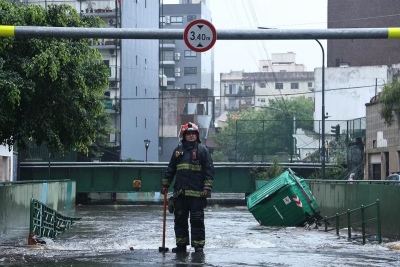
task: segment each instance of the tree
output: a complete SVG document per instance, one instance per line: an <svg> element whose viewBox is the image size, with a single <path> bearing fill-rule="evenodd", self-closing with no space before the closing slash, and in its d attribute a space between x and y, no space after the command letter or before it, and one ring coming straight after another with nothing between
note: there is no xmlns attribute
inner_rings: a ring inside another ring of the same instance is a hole
<svg viewBox="0 0 400 267"><path fill-rule="evenodd" d="M103 90L108 87L108 70L99 51L91 48L87 39L35 38L30 39L14 38L0 38L0 122L2 126L0 130L0 137L3 144L12 145L18 142L18 149L25 149L27 140L33 141L38 145L45 144L51 153L62 152L71 150L88 152L90 146L101 140L108 128L99 126L107 120L102 100L104 97ZM98 17L81 17L72 7L65 5L51 5L46 9L39 5L33 5L21 6L0 0L0 25L29 26L76 27L97 27L104 26L104 22Z"/></svg>
<svg viewBox="0 0 400 267"><path fill-rule="evenodd" d="M292 100L275 100L270 102L268 107L260 109L250 109L244 110L236 114L228 116L227 126L219 130L213 137L216 147L214 153L221 153L227 157L230 161L253 161L255 156L261 157L261 161L273 160L269 156L274 155L278 152L284 152L288 153L292 148L293 118L296 117L297 127L312 130L313 124L313 101L304 97L300 97Z"/></svg>
<svg viewBox="0 0 400 267"><path fill-rule="evenodd" d="M284 168L283 166L279 165L279 160L275 157L271 166L269 167L254 167L250 168L250 174L253 178L258 179L262 179L266 180L275 178L279 175L283 173L285 169Z"/></svg>
<svg viewBox="0 0 400 267"><path fill-rule="evenodd" d="M390 126L394 123L395 119L394 114L399 112L400 108L400 84L397 78L391 83L387 84L385 84L382 90L382 92L379 98L379 102L381 103L381 108L379 112L380 115L384 121L388 126Z"/></svg>

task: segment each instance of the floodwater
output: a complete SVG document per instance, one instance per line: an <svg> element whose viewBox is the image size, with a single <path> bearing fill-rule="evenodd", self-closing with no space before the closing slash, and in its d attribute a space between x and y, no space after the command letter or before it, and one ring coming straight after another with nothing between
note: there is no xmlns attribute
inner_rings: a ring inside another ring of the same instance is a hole
<svg viewBox="0 0 400 267"><path fill-rule="evenodd" d="M99 205L77 206L74 216L83 218L54 240L45 238L47 245L26 246L26 239L18 238L12 242L0 245L0 266L157 266L304 266L383 266L400 266L400 251L390 249L383 245L371 243L363 245L358 242L349 242L343 237L338 237L332 232L326 233L319 229L308 230L302 227L264 227L259 225L245 206L208 205L205 212L206 234L206 245L203 253L194 253L193 247L185 254L161 253L157 250L162 246L163 209L161 204L150 205ZM173 215L167 213L166 247L171 251L175 244L173 228Z"/></svg>

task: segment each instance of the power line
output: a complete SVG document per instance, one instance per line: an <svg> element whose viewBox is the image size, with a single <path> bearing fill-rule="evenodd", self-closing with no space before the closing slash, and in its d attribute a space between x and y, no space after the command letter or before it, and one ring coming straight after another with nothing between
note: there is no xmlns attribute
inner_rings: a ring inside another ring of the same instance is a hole
<svg viewBox="0 0 400 267"><path fill-rule="evenodd" d="M195 96L191 95L193 96L184 96L162 97L131 97L119 98L122 100L149 100L170 99L182 99L189 98L193 99L194 98L203 99L204 101L210 98L243 98L247 96L238 95L236 96ZM347 90L365 88L379 86L383 86L386 84L374 84L372 85L357 86L349 87L345 87L326 89L325 87L325 92L330 91ZM312 93L313 92L296 92L294 93L283 93L282 96L287 96L304 95ZM258 97L271 97L271 96L275 97L277 95L273 94L256 94L253 96ZM115 99L103 98L100 100L113 100ZM250 95L246 97L253 97ZM315 92L321 92L319 90Z"/></svg>

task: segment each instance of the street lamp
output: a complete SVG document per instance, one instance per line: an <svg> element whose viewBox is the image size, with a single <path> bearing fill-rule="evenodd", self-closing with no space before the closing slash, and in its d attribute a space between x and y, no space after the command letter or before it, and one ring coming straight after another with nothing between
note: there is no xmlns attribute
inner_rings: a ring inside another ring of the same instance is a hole
<svg viewBox="0 0 400 267"><path fill-rule="evenodd" d="M145 147L146 151L146 160L145 161L147 162L148 149L150 144L150 140L149 139L145 139L144 142Z"/></svg>
<svg viewBox="0 0 400 267"><path fill-rule="evenodd" d="M322 45L317 38L316 40L321 48L322 52L322 101L322 143L322 152L321 150L322 158L322 179L325 179L325 161L326 163L325 155L326 151L325 144L325 121L326 117L325 112L325 66L325 54L324 49Z"/></svg>

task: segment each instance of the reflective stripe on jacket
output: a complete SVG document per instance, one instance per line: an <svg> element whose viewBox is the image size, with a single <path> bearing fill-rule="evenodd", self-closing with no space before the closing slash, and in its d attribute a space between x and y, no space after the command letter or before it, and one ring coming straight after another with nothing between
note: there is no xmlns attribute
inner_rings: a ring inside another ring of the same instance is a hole
<svg viewBox="0 0 400 267"><path fill-rule="evenodd" d="M214 175L214 168L212 159L207 147L195 141L196 142L184 142L174 150L162 183L162 187L169 187L175 176L174 195L178 195L183 194L187 196L201 197L204 189L212 190Z"/></svg>

